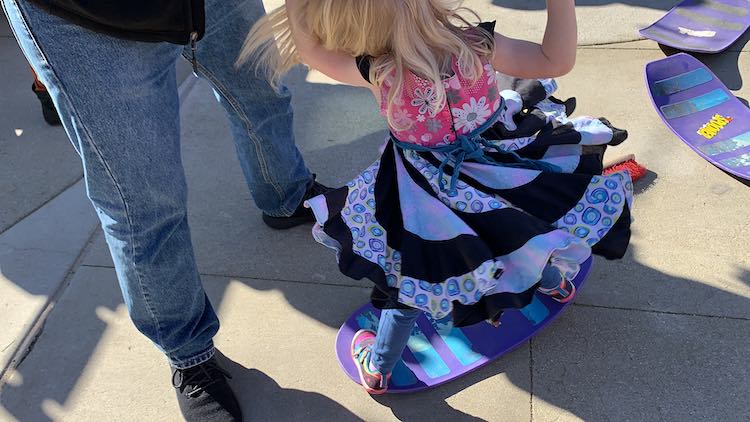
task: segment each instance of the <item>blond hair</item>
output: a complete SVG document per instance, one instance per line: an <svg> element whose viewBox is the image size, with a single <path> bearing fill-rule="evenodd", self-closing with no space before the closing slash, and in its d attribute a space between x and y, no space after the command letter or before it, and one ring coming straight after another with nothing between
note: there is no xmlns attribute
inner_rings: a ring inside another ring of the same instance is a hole
<svg viewBox="0 0 750 422"><path fill-rule="evenodd" d="M491 35L479 28L475 31L466 31L471 25L460 13L465 12L474 13L451 0L298 0L300 21L291 23L283 6L266 15L253 26L244 44L238 63L244 62L251 56L257 57L256 69L266 74L273 85L277 85L281 76L299 62L291 31L291 24L300 25L302 30L316 39L323 48L357 57L368 55L371 59L369 81L380 88L387 79L390 86L387 102L387 117L390 125L396 127L393 116L393 104L402 93L406 71L410 71L434 85L435 98L430 108L436 113L446 105L446 92L442 82L451 72L451 62L455 59L462 77L475 82L481 75L483 66L480 58L492 55Z"/></svg>

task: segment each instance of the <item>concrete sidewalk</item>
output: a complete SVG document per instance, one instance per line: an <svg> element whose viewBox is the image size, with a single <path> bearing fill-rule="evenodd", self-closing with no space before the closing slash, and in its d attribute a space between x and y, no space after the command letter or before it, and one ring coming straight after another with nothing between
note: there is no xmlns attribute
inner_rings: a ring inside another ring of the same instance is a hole
<svg viewBox="0 0 750 422"><path fill-rule="evenodd" d="M673 1L579 1L583 44L600 39L618 44L580 47L577 69L561 80L559 97L577 96L579 114L603 115L630 132L630 140L608 152L613 156L634 153L653 173L637 187L632 244L625 259L613 263L598 259L586 288L558 321L525 345L480 370L443 387L412 395L371 398L341 372L332 350L336 331L345 318L368 298L368 281L353 281L339 274L332 253L313 241L307 227L278 233L265 227L243 181L223 113L206 83L195 83L183 98L183 154L190 191L190 221L199 269L223 325L215 341L225 355L247 420L388 420L505 421L590 420L747 421L750 414L750 367L747 356L750 345L750 265L748 255L750 188L705 162L676 138L653 112L642 78L643 65L665 54L649 41L620 42L635 36L632 29L659 16ZM161 355L129 322L104 241L78 184L31 199L6 231L0 228L0 354L3 364L14 361L0 390L0 421L167 421L180 420L167 366ZM376 158L385 132L368 92L330 83L324 78L298 69L290 78L296 115L295 132L308 165L325 184L341 185ZM740 98L750 98L743 76L750 77L750 50L744 41L717 57L700 56ZM467 1L485 15L533 16L513 35L534 37L543 1ZM0 120L3 146L16 120ZM39 115L33 96L20 115ZM65 142L63 133L39 137L42 142ZM27 178L43 185L47 177L31 172ZM37 165L32 162L16 169L22 172ZM0 63L5 64L7 50L0 50ZM0 92L6 92L7 81L0 79ZM54 229L63 220L66 232Z"/></svg>

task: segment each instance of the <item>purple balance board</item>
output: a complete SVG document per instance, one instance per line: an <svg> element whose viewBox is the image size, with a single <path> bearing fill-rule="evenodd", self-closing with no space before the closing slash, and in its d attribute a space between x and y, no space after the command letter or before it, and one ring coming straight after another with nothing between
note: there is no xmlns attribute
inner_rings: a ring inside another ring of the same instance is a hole
<svg viewBox="0 0 750 422"><path fill-rule="evenodd" d="M657 42L680 50L707 53L716 53L725 50L741 36L750 26L750 0L686 0L681 2L659 20L650 26L639 31L642 35Z"/></svg>
<svg viewBox="0 0 750 422"><path fill-rule="evenodd" d="M497 328L485 322L466 327L454 328L450 315L440 320L434 320L425 313L419 317L400 361L393 371L388 392L393 393L407 393L434 387L445 383L483 366L520 345L555 319L566 305L557 302L537 292L531 304L522 309L506 311L501 318L502 325ZM360 378L350 353L351 342L354 335L359 329L370 329L377 332L380 311L367 304L353 313L340 328L336 340L336 351L338 360L346 374L358 384ZM582 286L591 268L592 258L582 264L579 274L573 282L579 290Z"/></svg>
<svg viewBox="0 0 750 422"><path fill-rule="evenodd" d="M705 159L725 171L742 179L750 179L750 110L731 93L717 77L700 62L688 54L682 53L647 64L645 70L647 84L652 100L657 112L678 137Z"/></svg>

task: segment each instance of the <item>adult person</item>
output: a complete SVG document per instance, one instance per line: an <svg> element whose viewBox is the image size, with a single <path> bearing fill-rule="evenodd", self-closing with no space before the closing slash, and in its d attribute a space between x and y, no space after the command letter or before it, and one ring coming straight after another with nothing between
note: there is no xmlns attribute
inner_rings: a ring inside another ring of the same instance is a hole
<svg viewBox="0 0 750 422"><path fill-rule="evenodd" d="M52 97L68 135L82 159L88 196L96 209L106 237L129 314L136 327L165 354L172 368L172 378L182 413L188 421L219 421L242 420L240 408L226 378L230 375L217 364L212 340L220 324L203 288L196 267L187 219L185 177L180 155L180 123L175 64L181 54L190 60L196 73L210 82L227 113L240 162L255 203L263 210L263 222L278 230L313 221L312 213L301 205L304 200L328 190L311 175L294 143L289 92L284 87L277 93L248 66L233 67L249 28L265 13L261 0L116 0L99 3L85 0L1 0L20 47Z"/></svg>

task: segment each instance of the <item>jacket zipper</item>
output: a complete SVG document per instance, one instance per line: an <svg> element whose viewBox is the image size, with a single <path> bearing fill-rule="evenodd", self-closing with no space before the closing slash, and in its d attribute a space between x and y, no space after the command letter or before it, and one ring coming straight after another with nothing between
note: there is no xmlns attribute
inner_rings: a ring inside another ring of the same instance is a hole
<svg viewBox="0 0 750 422"><path fill-rule="evenodd" d="M198 75L197 63L196 54L196 47L198 35L198 31L192 31L190 34L190 40L191 56L192 54L191 61L194 75L197 77Z"/></svg>
<svg viewBox="0 0 750 422"><path fill-rule="evenodd" d="M189 26L191 29L189 36L189 41L191 52L191 61L193 72L196 77L198 76L197 62L196 51L196 47L198 36L198 29L195 20L194 11L195 13L195 4L196 0L187 0L188 12Z"/></svg>

